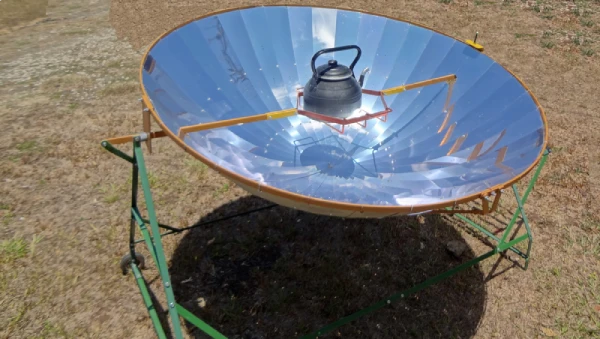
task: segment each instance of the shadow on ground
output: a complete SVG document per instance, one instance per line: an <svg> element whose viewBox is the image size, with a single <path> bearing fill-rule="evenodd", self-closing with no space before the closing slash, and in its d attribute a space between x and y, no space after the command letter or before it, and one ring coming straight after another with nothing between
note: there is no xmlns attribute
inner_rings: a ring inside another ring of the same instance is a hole
<svg viewBox="0 0 600 339"><path fill-rule="evenodd" d="M345 219L319 216L280 207L196 228L185 235L173 256L170 269L177 301L229 338L293 338L306 334L447 270L476 255L468 248L459 260L446 251L446 243L452 240L463 241L461 235L438 216L389 218L380 220ZM430 338L467 338L473 336L483 315L486 297L483 273L475 266L446 281L430 287L338 329L323 337L366 338L392 338L407 337ZM220 207L199 222L209 220L270 204L260 198L246 197ZM189 329L197 339L207 337L190 325Z"/></svg>

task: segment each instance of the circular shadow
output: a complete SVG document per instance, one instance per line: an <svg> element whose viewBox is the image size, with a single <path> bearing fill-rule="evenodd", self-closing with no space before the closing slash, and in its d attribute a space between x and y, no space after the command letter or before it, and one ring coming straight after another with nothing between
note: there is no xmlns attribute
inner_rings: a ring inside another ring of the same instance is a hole
<svg viewBox="0 0 600 339"><path fill-rule="evenodd" d="M186 233L172 257L170 271L177 301L193 313L229 338L294 338L313 332L332 322L362 309L458 265L475 256L467 245L462 257L458 259L448 253L445 245L450 241L464 242L460 234L436 215L420 217L397 217L382 219L345 219L315 215L278 206L271 209L199 227ZM343 337L348 338L466 338L474 335L483 313L486 296L483 272L475 266L447 280L429 287L326 334L323 338ZM244 197L220 207L198 222L206 221L264 206L270 203L257 197ZM197 338L209 338L190 324L188 330Z"/></svg>

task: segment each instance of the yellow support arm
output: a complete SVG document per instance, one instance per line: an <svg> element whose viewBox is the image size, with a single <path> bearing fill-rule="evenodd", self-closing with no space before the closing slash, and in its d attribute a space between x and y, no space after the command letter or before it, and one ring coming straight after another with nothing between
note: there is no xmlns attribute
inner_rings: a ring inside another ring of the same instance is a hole
<svg viewBox="0 0 600 339"><path fill-rule="evenodd" d="M419 82L413 83L411 84L394 87L380 91L386 96L400 93L409 90L413 89L427 86L442 82L451 82L456 80L456 74L448 75Z"/></svg>
<svg viewBox="0 0 600 339"><path fill-rule="evenodd" d="M289 117L297 114L297 110L295 109L290 109L249 116L218 121L211 122L188 126L181 127L179 130L178 135L180 139L184 138L186 134L199 131L230 126L247 123L266 120L279 119Z"/></svg>

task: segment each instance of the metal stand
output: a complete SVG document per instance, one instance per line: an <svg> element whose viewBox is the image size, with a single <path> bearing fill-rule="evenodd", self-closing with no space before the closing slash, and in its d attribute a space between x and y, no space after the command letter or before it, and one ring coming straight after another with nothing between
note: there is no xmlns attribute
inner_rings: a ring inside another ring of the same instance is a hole
<svg viewBox="0 0 600 339"><path fill-rule="evenodd" d="M178 228L158 223L151 194L149 181L142 150L141 143L151 137L160 137L165 135L160 132L143 133L139 135L102 141L102 146L107 150L132 164L132 192L129 253L124 256L121 265L124 275L131 268L158 337L166 338L165 332L161 324L155 307L140 269L146 264L143 257L134 250L138 243L145 242L158 269L166 296L167 306L171 321L172 333L175 338L183 338L180 317L186 320L213 338L227 338L187 310L175 301L174 295L162 243L163 236L180 232L204 225L245 215L277 206L271 205L183 228ZM429 286L444 280L496 254L510 250L525 260L524 270L528 267L533 238L529 223L523 207L537 180L550 152L546 150L522 198L515 184L512 188L518 206L505 230L500 238L463 214L453 213L451 207L444 211L455 215L497 243L493 249L450 270L428 279L408 289L390 296L364 309L336 321L301 338L315 338L326 333L417 292ZM138 188L140 180L147 209L148 219L143 218L137 206ZM523 221L526 231L524 235L508 240L519 216ZM133 142L133 155L129 156L113 146L111 142L116 143ZM525 254L514 246L518 244L527 240L527 250ZM135 224L139 229L144 239L135 239ZM168 230L161 234L161 229ZM150 230L146 227L150 223Z"/></svg>

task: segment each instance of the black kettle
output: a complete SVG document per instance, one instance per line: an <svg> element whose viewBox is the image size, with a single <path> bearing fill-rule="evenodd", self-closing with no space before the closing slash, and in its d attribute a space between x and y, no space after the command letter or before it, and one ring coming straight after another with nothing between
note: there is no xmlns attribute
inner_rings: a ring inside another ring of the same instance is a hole
<svg viewBox="0 0 600 339"><path fill-rule="evenodd" d="M312 57L311 66L313 74L304 87L304 110L337 118L348 118L355 110L360 108L362 103L362 85L364 78L364 71L359 81L356 80L353 69L361 55L361 49L355 45L344 46L320 50ZM329 60L329 62L316 68L315 63L316 59L322 54L344 50L357 49L357 55L349 67L340 64L335 60Z"/></svg>

